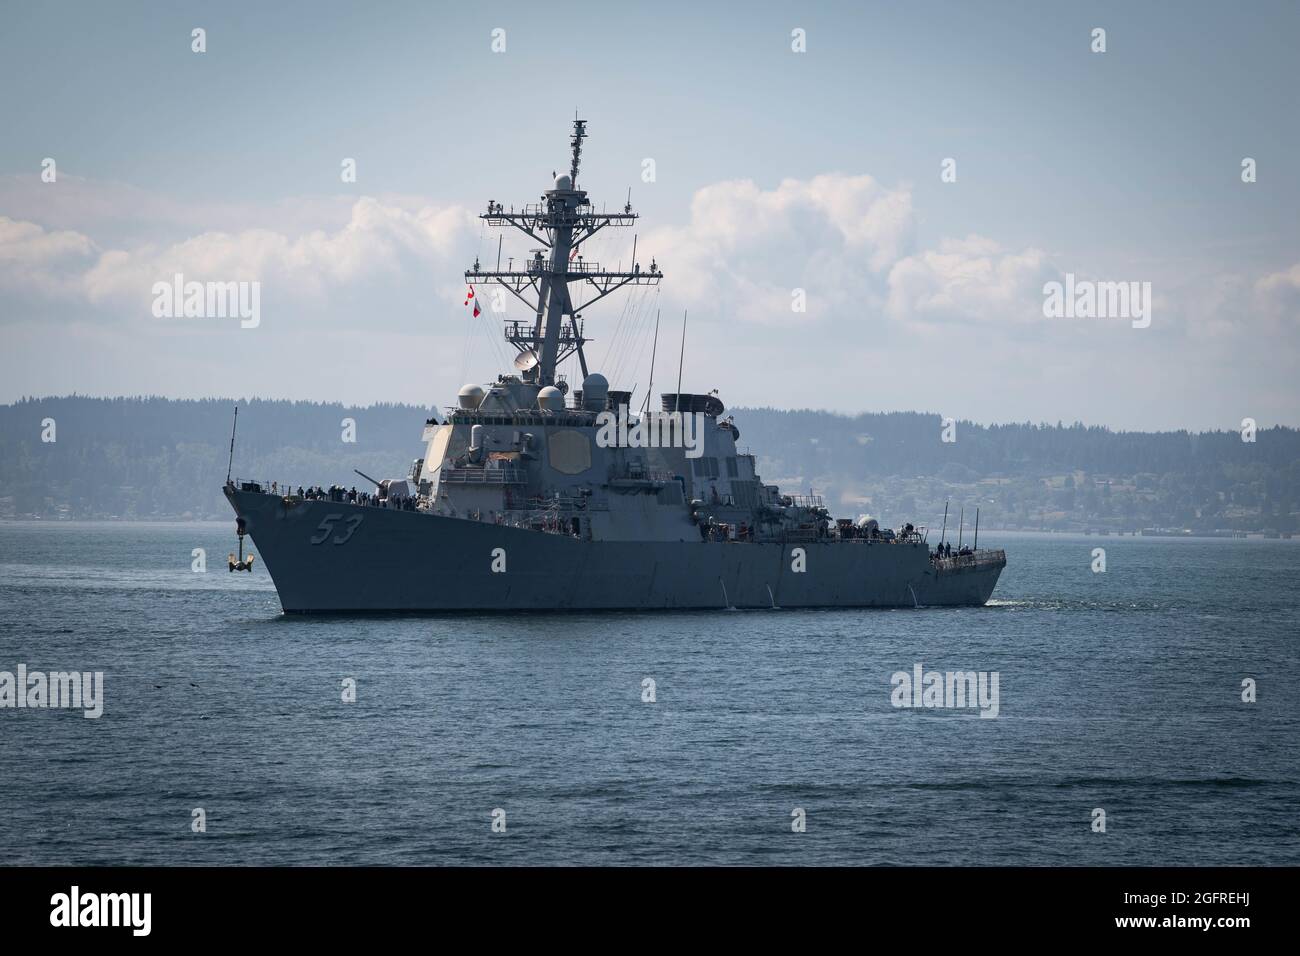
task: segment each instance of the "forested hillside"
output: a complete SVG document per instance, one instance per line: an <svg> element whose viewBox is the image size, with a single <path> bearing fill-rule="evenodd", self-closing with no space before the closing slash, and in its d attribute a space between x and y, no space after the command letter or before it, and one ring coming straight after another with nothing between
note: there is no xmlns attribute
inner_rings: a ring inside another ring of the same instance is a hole
<svg viewBox="0 0 1300 956"><path fill-rule="evenodd" d="M1238 432L1118 432L1079 425L1014 424L986 426L957 422L954 442L943 442L939 416L926 413L842 414L766 409L730 409L741 432L740 445L755 451L765 480L826 496L840 514L873 513L889 521L936 521L946 499L956 508L979 506L985 527L1134 530L1145 527L1295 531L1300 510L1300 431L1290 427L1261 430L1255 442L1244 442ZM88 518L228 517L220 489L226 473L234 399L92 398L73 396L20 401L0 408L0 516ZM433 409L402 405L366 406L241 399L235 475L300 484L359 484L354 467L380 478L402 475L422 452L419 433ZM345 419L355 420L355 442L344 441Z"/></svg>

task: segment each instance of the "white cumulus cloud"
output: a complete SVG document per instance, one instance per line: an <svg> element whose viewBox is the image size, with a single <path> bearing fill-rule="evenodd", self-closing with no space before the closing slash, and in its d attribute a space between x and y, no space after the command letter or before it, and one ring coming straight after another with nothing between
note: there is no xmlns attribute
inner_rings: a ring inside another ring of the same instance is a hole
<svg viewBox="0 0 1300 956"><path fill-rule="evenodd" d="M787 179L774 189L764 190L751 180L729 181L704 187L694 193L687 225L658 229L649 236L645 247L665 251L665 271L671 271L672 295L737 320L776 324L852 316L882 299L884 271L911 247L915 222L909 189L889 190L871 177L825 174L806 181ZM792 307L795 289L805 290L808 311L797 313Z"/></svg>
<svg viewBox="0 0 1300 956"><path fill-rule="evenodd" d="M1270 318L1292 320L1300 319L1300 262L1288 269L1267 275L1259 279L1255 285L1255 296L1260 309Z"/></svg>
<svg viewBox="0 0 1300 956"><path fill-rule="evenodd" d="M973 321L984 323L1012 323L1042 320L1043 283L1052 272L1042 252L1032 248L1010 252L991 239L973 235L963 239L944 239L937 249L926 250L900 260L890 269L888 307L890 318L905 322L939 323Z"/></svg>
<svg viewBox="0 0 1300 956"><path fill-rule="evenodd" d="M6 295L24 299L46 297L58 300L76 296L76 284L83 273L94 261L99 252L95 244L87 235L71 230L48 230L36 224L0 216L0 287Z"/></svg>
<svg viewBox="0 0 1300 956"><path fill-rule="evenodd" d="M398 276L411 262L438 274L457 267L451 257L473 235L474 217L461 207L423 207L411 210L366 197L354 203L347 223L337 230L314 230L294 237L270 229L251 229L235 233L210 232L170 245L106 251L81 280L88 300L99 303L148 301L153 284L179 273L193 281L258 281L278 291L278 299L317 301L338 288L384 276Z"/></svg>

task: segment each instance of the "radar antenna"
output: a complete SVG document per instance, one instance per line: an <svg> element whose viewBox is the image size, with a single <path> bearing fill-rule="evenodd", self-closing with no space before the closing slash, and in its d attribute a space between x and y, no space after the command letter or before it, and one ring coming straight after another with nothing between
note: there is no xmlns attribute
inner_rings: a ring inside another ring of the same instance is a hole
<svg viewBox="0 0 1300 956"><path fill-rule="evenodd" d="M571 187L576 189L582 148L582 141L587 135L585 129L586 121L575 117L574 124L574 129L571 139L572 157L570 175Z"/></svg>

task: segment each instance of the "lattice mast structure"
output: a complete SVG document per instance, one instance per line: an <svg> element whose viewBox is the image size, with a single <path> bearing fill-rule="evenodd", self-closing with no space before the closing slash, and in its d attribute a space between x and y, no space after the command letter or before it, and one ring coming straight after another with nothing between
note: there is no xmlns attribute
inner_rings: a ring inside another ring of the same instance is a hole
<svg viewBox="0 0 1300 956"><path fill-rule="evenodd" d="M640 217L632 211L630 199L620 212L595 211L586 193L577 187L586 120L574 119L571 141L571 166L568 174L555 177L554 187L543 194L540 203L528 204L518 211L489 199L487 211L478 217L492 227L512 226L538 244L522 269L485 271L476 257L472 270L464 272L467 283L493 282L502 286L527 306L535 317L531 323L507 320L504 337L518 350L514 364L525 380L541 386L555 385L558 364L576 353L584 380L589 373L584 353L583 314L587 308L626 285L655 285L663 278L654 259L646 270L637 262L634 242L631 271L603 270L599 263L584 260L579 253L582 244L607 227L629 227ZM587 297L578 305L574 300L584 293Z"/></svg>

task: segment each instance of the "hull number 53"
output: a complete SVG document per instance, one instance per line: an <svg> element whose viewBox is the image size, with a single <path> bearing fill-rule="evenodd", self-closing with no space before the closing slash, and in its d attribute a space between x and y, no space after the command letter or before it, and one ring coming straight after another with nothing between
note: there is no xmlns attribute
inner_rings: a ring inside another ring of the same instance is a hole
<svg viewBox="0 0 1300 956"><path fill-rule="evenodd" d="M311 545L320 545L330 538L338 523L344 520L344 514L327 514L318 526L319 533L310 539ZM339 533L333 535L332 542L335 546L345 544L351 537L364 518L364 514L354 514L347 519Z"/></svg>

